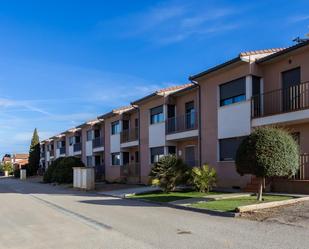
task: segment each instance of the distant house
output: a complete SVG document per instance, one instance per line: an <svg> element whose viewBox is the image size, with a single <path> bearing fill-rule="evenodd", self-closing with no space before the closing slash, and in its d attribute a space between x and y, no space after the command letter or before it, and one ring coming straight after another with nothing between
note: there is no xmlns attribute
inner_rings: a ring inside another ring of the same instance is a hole
<svg viewBox="0 0 309 249"><path fill-rule="evenodd" d="M11 154L13 155L7 154L6 153L2 159L2 163L6 163L11 162L14 166L14 168L20 168L22 166L27 164L28 163L29 155L30 154L26 154L19 153L15 154Z"/></svg>

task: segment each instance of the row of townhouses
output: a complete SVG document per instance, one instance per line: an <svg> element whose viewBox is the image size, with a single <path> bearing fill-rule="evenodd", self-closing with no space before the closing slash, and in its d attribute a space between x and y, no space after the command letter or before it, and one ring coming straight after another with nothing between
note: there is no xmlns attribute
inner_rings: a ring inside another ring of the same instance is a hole
<svg viewBox="0 0 309 249"><path fill-rule="evenodd" d="M85 164L96 169L96 177L100 179L104 178L108 181L125 180L132 183L148 183L148 176L152 165L163 155L174 154L181 158L190 166L197 166L207 163L216 169L218 176L218 186L250 189L255 184L250 176L241 176L236 173L234 160L237 148L244 137L251 133L252 129L259 126L274 125L288 129L299 143L301 155L301 169L298 175L293 178L294 182L292 188L302 181L309 180L308 162L309 142L309 41L304 41L288 48L270 49L240 53L236 58L192 76L189 79L191 83L159 90L147 96L132 102L129 106L113 110L112 111L46 140L41 143L41 164L46 168L55 159L62 156L73 156L80 157ZM283 185L278 183L279 188L291 181L286 180Z"/></svg>

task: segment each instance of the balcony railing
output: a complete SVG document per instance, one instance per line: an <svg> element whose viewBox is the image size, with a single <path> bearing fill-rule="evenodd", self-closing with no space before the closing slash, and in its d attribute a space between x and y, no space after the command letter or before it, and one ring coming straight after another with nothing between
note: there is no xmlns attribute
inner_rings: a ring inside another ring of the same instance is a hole
<svg viewBox="0 0 309 249"><path fill-rule="evenodd" d="M103 137L98 137L94 138L92 142L93 146L93 148L95 148L102 147L104 143L103 142Z"/></svg>
<svg viewBox="0 0 309 249"><path fill-rule="evenodd" d="M198 127L197 116L197 112L191 112L193 113L188 113L184 115L179 116L167 119L166 122L166 133L168 134L180 132L197 129Z"/></svg>
<svg viewBox="0 0 309 249"><path fill-rule="evenodd" d="M138 163L133 163L131 164L126 164L122 166L122 176L127 177L138 177L140 173L140 164Z"/></svg>
<svg viewBox="0 0 309 249"><path fill-rule="evenodd" d="M138 140L138 128L134 128L130 129L124 130L121 132L121 143L131 142L134 141Z"/></svg>
<svg viewBox="0 0 309 249"><path fill-rule="evenodd" d="M66 153L66 148L64 147L62 147L58 150L60 150L60 153L61 155Z"/></svg>
<svg viewBox="0 0 309 249"><path fill-rule="evenodd" d="M307 153L305 153L300 155L300 165L298 173L294 176L293 177L294 180L309 180L309 154Z"/></svg>
<svg viewBox="0 0 309 249"><path fill-rule="evenodd" d="M81 151L81 143L75 143L73 146L73 151L76 152Z"/></svg>
<svg viewBox="0 0 309 249"><path fill-rule="evenodd" d="M252 103L251 110L251 114L252 118L256 118L261 117L283 113L301 110L309 108L309 82L305 82L300 84L286 88L276 90L253 96L251 102Z"/></svg>

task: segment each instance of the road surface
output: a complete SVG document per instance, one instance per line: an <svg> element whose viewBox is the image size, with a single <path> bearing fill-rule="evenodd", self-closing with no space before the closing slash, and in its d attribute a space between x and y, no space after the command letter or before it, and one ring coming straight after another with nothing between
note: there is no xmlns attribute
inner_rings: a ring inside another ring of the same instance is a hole
<svg viewBox="0 0 309 249"><path fill-rule="evenodd" d="M70 190L67 190L44 184L25 182L13 179L0 178L0 248L7 249L12 248L16 249L21 248L25 249L62 248L82 249L111 248L133 248L137 249L146 248L235 248L240 249L263 248L267 249L276 248L280 249L289 248L309 248L309 229L305 227L281 224L274 222L259 222L236 218L227 218L214 216L164 207L132 200L126 200Z"/></svg>

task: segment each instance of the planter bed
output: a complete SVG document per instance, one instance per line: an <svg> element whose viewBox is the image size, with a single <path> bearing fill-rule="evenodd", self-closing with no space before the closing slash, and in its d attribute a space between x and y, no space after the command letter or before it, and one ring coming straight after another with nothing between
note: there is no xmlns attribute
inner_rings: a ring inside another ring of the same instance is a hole
<svg viewBox="0 0 309 249"><path fill-rule="evenodd" d="M201 202L194 203L189 206L191 207L201 209L205 209L217 211L228 212L236 212L237 208L243 206L272 202L278 201L282 201L292 199L295 197L288 196L284 196L280 195L281 196L273 195L264 195L263 197L263 201L259 203L256 199L256 196L245 197L241 197L228 199L217 200L213 201Z"/></svg>

